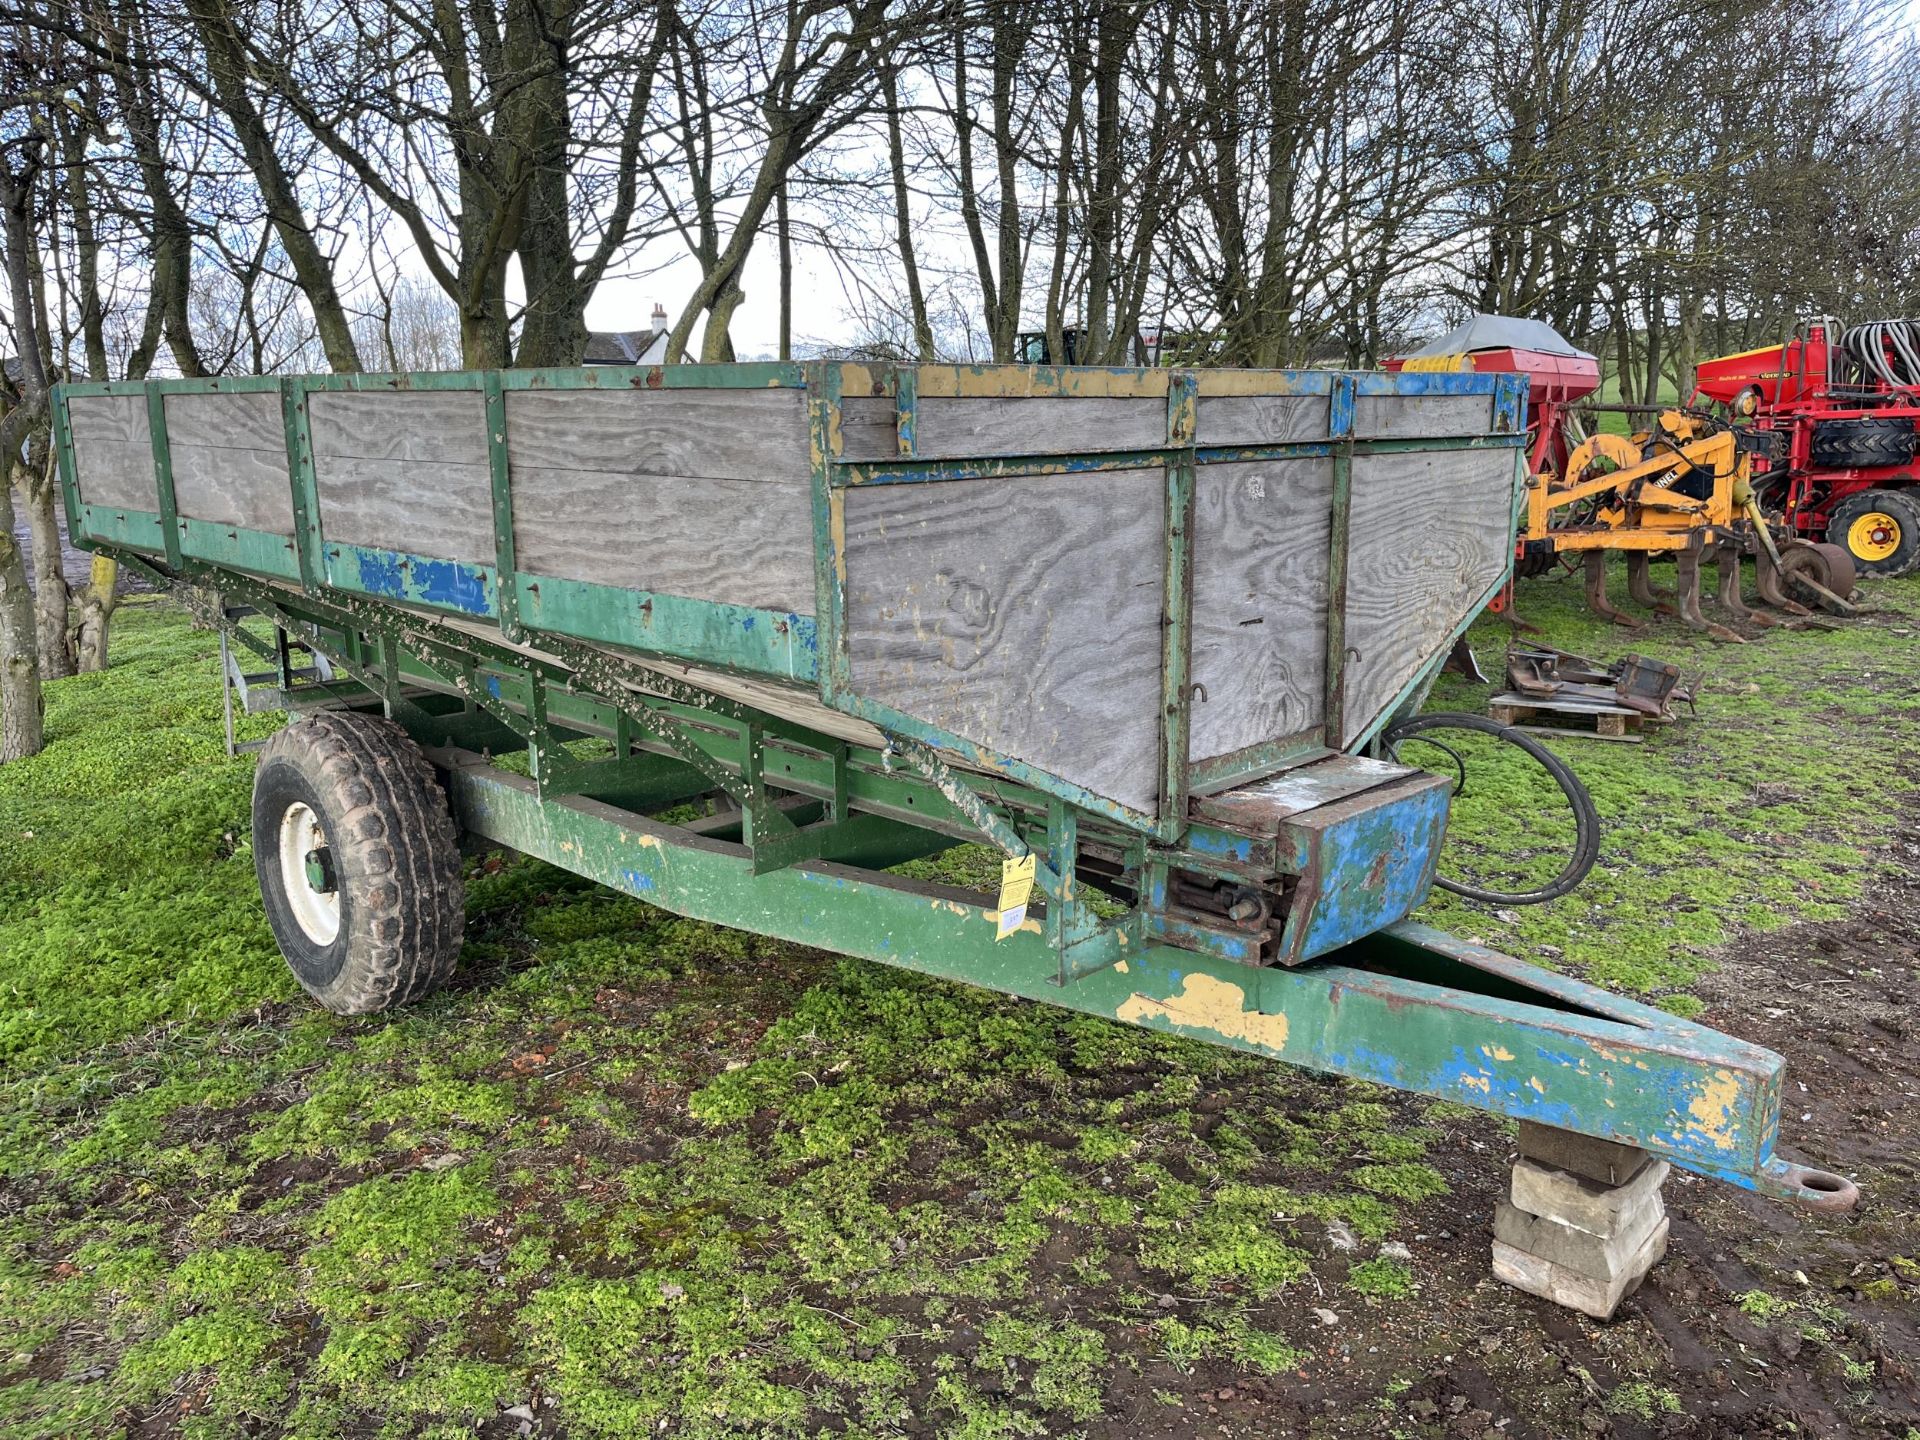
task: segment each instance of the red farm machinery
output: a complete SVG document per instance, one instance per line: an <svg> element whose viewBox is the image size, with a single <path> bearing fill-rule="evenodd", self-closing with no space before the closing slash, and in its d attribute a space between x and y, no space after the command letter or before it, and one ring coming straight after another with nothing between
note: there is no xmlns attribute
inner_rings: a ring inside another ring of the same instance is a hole
<svg viewBox="0 0 1920 1440"><path fill-rule="evenodd" d="M1651 409L1595 406L1591 399L1601 380L1600 362L1539 321L1483 314L1422 348L1385 362L1390 371L1518 372L1528 379L1528 483L1524 506L1516 519L1516 576L1537 576L1580 558L1590 607L1622 625L1638 623L1608 600L1608 553L1623 554L1629 593L1639 605L1732 641L1741 637L1702 613L1701 581L1708 562L1718 571L1714 602L1731 618L1773 624L1809 613L1809 605L1849 614L1857 566L1844 548L1823 542L1820 531L1781 519L1784 496L1763 510L1761 501L1778 487L1761 488L1756 476L1775 474L1787 453L1778 437L1756 422L1753 396L1736 404ZM1627 435L1599 427L1599 412L1610 409L1642 418L1645 427ZM1741 558L1753 556L1761 608L1748 608L1741 583ZM1651 568L1656 557L1673 562L1673 585L1655 588ZM1911 470L1911 420L1904 455ZM1904 531L1920 544L1920 530L1909 524Z"/></svg>
<svg viewBox="0 0 1920 1440"><path fill-rule="evenodd" d="M1771 440L1753 455L1752 482L1763 508L1801 538L1830 542L1845 550L1861 574L1899 577L1920 570L1920 461L1916 461L1916 432L1920 427L1920 320L1875 321L1845 328L1826 317L1803 323L1786 343L1707 361L1698 366L1695 402L1704 401Z"/></svg>

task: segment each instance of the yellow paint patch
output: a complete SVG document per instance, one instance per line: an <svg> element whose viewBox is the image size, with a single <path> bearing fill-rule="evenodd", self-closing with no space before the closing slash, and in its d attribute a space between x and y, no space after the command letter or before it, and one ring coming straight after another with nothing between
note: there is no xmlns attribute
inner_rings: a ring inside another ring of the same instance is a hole
<svg viewBox="0 0 1920 1440"><path fill-rule="evenodd" d="M1129 973L1129 967L1127 963L1123 958L1114 962L1113 969L1118 973L1124 975Z"/></svg>
<svg viewBox="0 0 1920 1440"><path fill-rule="evenodd" d="M964 917L973 914L972 909L963 903L935 898L931 903L932 908L936 910L944 909Z"/></svg>
<svg viewBox="0 0 1920 1440"><path fill-rule="evenodd" d="M1158 1021L1188 1028L1211 1030L1221 1035L1277 1051L1285 1047L1290 1027L1288 1016L1247 1010L1244 988L1205 974L1190 974L1184 978L1181 993L1161 1002L1135 993L1116 1010L1116 1018L1131 1023Z"/></svg>
<svg viewBox="0 0 1920 1440"><path fill-rule="evenodd" d="M658 837L647 834L642 834L638 838L641 845L646 848L660 848L662 842Z"/></svg>
<svg viewBox="0 0 1920 1440"><path fill-rule="evenodd" d="M917 373L918 393L921 398L1007 398L1076 397L1165 398L1170 372L1162 370L1061 369L1012 365L983 365L979 366L922 366Z"/></svg>
<svg viewBox="0 0 1920 1440"><path fill-rule="evenodd" d="M1693 1129L1722 1150L1735 1149L1733 1112L1740 1099L1739 1079L1733 1072L1722 1069L1705 1082L1701 1092L1690 1104L1689 1111L1694 1119Z"/></svg>
<svg viewBox="0 0 1920 1440"><path fill-rule="evenodd" d="M1461 1080L1462 1085L1472 1089L1476 1089L1483 1093L1490 1094L1491 1086L1491 1077L1483 1075L1462 1075Z"/></svg>
<svg viewBox="0 0 1920 1440"><path fill-rule="evenodd" d="M1509 1062L1516 1058L1514 1053L1497 1044L1480 1047L1483 1055L1497 1062Z"/></svg>
<svg viewBox="0 0 1920 1440"><path fill-rule="evenodd" d="M1544 1083L1537 1077L1530 1077L1528 1083L1536 1092L1544 1095L1546 1093Z"/></svg>
<svg viewBox="0 0 1920 1440"><path fill-rule="evenodd" d="M834 489L828 497L830 542L832 546L834 567L839 584L844 587L846 583L846 531L843 493Z"/></svg>

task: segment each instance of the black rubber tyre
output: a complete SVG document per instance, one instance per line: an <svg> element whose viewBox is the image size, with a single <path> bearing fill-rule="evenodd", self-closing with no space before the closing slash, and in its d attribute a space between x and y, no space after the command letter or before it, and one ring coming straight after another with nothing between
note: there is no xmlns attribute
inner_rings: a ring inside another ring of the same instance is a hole
<svg viewBox="0 0 1920 1440"><path fill-rule="evenodd" d="M1815 467L1853 469L1908 464L1914 457L1915 425L1913 419L1904 417L1869 418L1824 421L1815 426L1810 447L1810 461Z"/></svg>
<svg viewBox="0 0 1920 1440"><path fill-rule="evenodd" d="M340 1014L371 1014L418 998L451 976L464 935L464 890L456 829L432 767L404 729L383 718L356 712L322 711L299 717L271 739L261 754L253 788L252 831L256 871L272 931L297 980L323 1007Z"/></svg>
<svg viewBox="0 0 1920 1440"><path fill-rule="evenodd" d="M1869 490L1850 495L1834 506L1827 519L1826 540L1844 550L1852 559L1858 573L1881 577L1900 577L1920 569L1920 490Z"/></svg>

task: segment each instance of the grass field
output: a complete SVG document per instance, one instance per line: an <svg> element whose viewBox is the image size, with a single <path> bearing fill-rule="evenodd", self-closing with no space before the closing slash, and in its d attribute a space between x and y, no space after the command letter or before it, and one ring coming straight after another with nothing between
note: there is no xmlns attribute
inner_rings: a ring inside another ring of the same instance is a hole
<svg viewBox="0 0 1920 1440"><path fill-rule="evenodd" d="M1586 1328L1483 1280L1490 1193L1504 1173L1506 1129L1475 1114L681 920L531 861L476 860L468 878L468 947L457 984L403 1014L348 1021L306 1004L276 954L257 902L246 823L251 761L223 756L214 639L155 602L122 612L112 671L50 686L48 751L0 777L0 1431L9 1436L900 1435L1461 1434L1460 1416L1496 1434L1663 1433L1693 1407L1673 1349L1634 1341L1634 1325ZM1920 782L1920 580L1878 586L1871 620L1728 648L1665 625L1632 638L1581 615L1571 580L1524 585L1521 606L1555 644L1607 654L1637 647L1710 672L1698 716L1635 746L1563 741L1609 825L1600 868L1571 899L1506 914L1438 896L1421 918L1693 1014L1729 944L1784 926L1839 921L1888 881L1894 833ZM1817 1328L1838 1356L1823 1412L1896 1437L1909 1421L1868 1317L1823 1314L1777 1265L1751 1293L1721 1275L1707 1300ZM1479 771L1457 808L1455 864L1550 847L1554 823L1525 799L1524 776ZM1891 1269L1892 1305L1920 1294L1920 1256ZM1485 618L1472 636L1491 674L1508 631ZM1481 709L1486 691L1448 679L1434 704ZM1572 1349L1551 1375L1536 1368L1542 1330ZM1464 1371L1458 1408L1430 1378Z"/></svg>

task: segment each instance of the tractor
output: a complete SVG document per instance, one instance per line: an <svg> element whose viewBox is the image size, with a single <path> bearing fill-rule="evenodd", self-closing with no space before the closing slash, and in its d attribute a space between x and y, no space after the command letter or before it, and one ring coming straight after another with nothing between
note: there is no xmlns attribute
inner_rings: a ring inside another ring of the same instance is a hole
<svg viewBox="0 0 1920 1440"><path fill-rule="evenodd" d="M1697 368L1695 402L1709 402L1735 423L1772 437L1770 444L1753 452L1752 482L1762 508L1801 538L1832 543L1847 551L1859 573L1887 578L1920 571L1920 462L1916 458L1916 432L1920 427L1920 320L1877 321L1844 328L1830 317L1803 322L1786 343L1702 362Z"/></svg>

